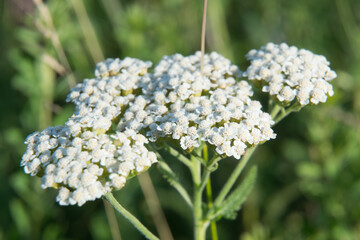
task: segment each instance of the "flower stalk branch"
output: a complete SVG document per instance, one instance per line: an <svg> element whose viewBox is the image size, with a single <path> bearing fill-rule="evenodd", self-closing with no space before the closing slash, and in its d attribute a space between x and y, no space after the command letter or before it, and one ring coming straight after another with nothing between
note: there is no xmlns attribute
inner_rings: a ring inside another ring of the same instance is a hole
<svg viewBox="0 0 360 240"><path fill-rule="evenodd" d="M191 158L193 165L193 166L191 170L193 182L193 202L194 210L193 214L194 226L194 239L197 240L204 240L206 235L206 226L203 221L202 200L201 178L201 163L197 158L193 157Z"/></svg>
<svg viewBox="0 0 360 240"><path fill-rule="evenodd" d="M302 106L296 103L294 103L294 104L287 108L285 109L284 107L282 110L280 113L281 114L275 115L277 116L273 118L275 122L275 124L279 123L279 122L293 112L296 112L301 110Z"/></svg>
<svg viewBox="0 0 360 240"><path fill-rule="evenodd" d="M157 237L148 230L138 219L124 208L115 198L111 192L107 192L109 193L105 194L105 197L112 206L124 217L136 228L148 239L151 240L159 240L159 238Z"/></svg>
<svg viewBox="0 0 360 240"><path fill-rule="evenodd" d="M209 176L206 182L206 189L207 203L208 209L211 209L213 207L212 190L211 180L210 176ZM210 224L212 240L218 240L216 221L211 220ZM208 148L206 144L203 149L203 157L205 162L208 162ZM212 160L211 158L210 164L212 165L213 163L216 164L216 158L217 158L221 159L217 156L215 154Z"/></svg>

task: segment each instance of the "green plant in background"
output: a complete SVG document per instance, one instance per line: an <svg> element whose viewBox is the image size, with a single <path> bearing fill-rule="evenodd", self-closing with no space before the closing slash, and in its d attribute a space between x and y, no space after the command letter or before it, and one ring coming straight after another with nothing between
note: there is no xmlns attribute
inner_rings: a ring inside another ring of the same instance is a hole
<svg viewBox="0 0 360 240"><path fill-rule="evenodd" d="M258 165L257 184L242 208L241 214L232 223L222 219L217 225L222 238L229 239L237 238L242 231L244 239L285 239L296 236L300 239L354 239L358 236L357 179L359 167L356 160L358 156L358 97L357 51L347 49L356 45L356 31L358 19L349 10L350 3L355 14L357 5L353 2L339 1L331 9L325 0L313 4L309 2L291 2L273 1L270 7L265 1L257 1L237 3L230 1L209 1L208 44L209 49L217 50L246 69L242 55L251 47L261 45L270 39L277 42L284 40L322 53L330 58L338 71L339 79L334 83L336 95L325 106L306 109L295 116L291 116L274 129L278 134L276 141L271 141L256 151L251 162ZM147 6L140 1L130 2L104 1L98 2L86 1L83 10L80 3L49 1L42 5L36 5L40 15L34 12L29 15L26 26L14 28L13 34L8 34L2 43L15 42L8 54L13 63L9 68L0 65L8 79L14 75L12 69L17 68L17 73L13 84L20 92L10 91L7 82L2 81L4 99L14 99L1 107L8 118L1 118L2 126L1 137L2 177L11 176L9 187L1 188L4 197L2 206L10 206L12 221L5 221L10 216L6 207L2 210L5 214L1 219L1 233L7 238L45 238L94 238L98 239L111 238L107 229L106 216L111 220L111 211L105 216L98 202L88 203L82 208L61 208L52 204L54 197L53 192L42 193L34 179L29 179L16 168L20 154L24 151L21 142L28 133L52 125L63 125L73 112L73 106L63 104L68 87L73 86L73 77L80 79L88 77L94 63L102 60L102 56L131 56L158 62L162 56L172 52L190 53L198 49L200 4L173 1L157 2ZM191 221L186 204L176 200L178 196L163 183L157 169L150 167L149 172L154 182L169 225L176 239L189 238ZM150 219L160 213L152 207L148 210L146 204L154 199L146 193L145 204L136 180L127 181L126 188L115 195L117 199L147 225L152 232L160 229ZM166 175L172 183L180 180L186 190L191 189L187 167L172 161L166 150L159 151L173 171ZM224 172L230 172L236 161L219 161L219 169L211 174L214 196L218 195L225 180ZM120 227L122 235L134 239L140 238L131 229ZM336 31L342 31L342 23L348 34L332 35L335 29L326 27L330 22L336 27ZM112 234L115 238L116 221L110 220ZM47 8L53 23L44 18ZM214 149L209 148L209 159L214 155ZM50 32L58 36L61 47L57 46L56 38ZM100 44L89 45L95 37ZM274 102L263 108L269 112ZM184 225L180 229L177 223L180 218ZM142 188L144 172L139 178ZM171 145L179 152L182 147ZM88 229L79 233L74 229ZM158 151L157 145L149 151ZM61 48L64 53L66 60L61 56ZM119 217L120 226L125 222ZM254 88L256 100L259 94ZM90 35L89 27L94 29Z"/></svg>

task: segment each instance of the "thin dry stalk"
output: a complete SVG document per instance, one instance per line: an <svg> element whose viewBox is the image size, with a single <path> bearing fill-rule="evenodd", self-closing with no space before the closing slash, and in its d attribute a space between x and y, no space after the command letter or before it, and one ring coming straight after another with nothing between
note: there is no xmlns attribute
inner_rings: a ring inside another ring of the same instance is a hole
<svg viewBox="0 0 360 240"><path fill-rule="evenodd" d="M96 63L104 60L104 56L93 26L92 25L88 15L86 9L82 0L72 0L71 2L75 11L75 13L79 21L80 25L80 27L84 36L85 41L95 64Z"/></svg>
<svg viewBox="0 0 360 240"><path fill-rule="evenodd" d="M48 8L43 2L42 0L33 0L36 6L39 11L42 18L47 26L42 26L39 22L35 22L35 25L38 29L46 38L50 38L51 41L53 45L61 63L66 69L68 73L68 77L67 79L70 87L74 87L76 83L76 80L74 76L68 60L65 53L53 23L53 18L52 20L51 14Z"/></svg>
<svg viewBox="0 0 360 240"><path fill-rule="evenodd" d="M107 218L110 226L110 230L112 235L112 239L115 240L121 240L121 236L119 228L114 209L110 204L110 203L104 200L103 200L105 208Z"/></svg>
<svg viewBox="0 0 360 240"><path fill-rule="evenodd" d="M203 75L204 62L205 46L206 27L206 20L207 4L207 0L204 0L203 16L202 23L201 43L201 74Z"/></svg>
<svg viewBox="0 0 360 240"><path fill-rule="evenodd" d="M160 236L160 239L172 240L174 239L173 237L165 216L162 210L160 202L157 195L151 179L147 171L138 176L139 181L143 192L145 196L146 201L151 214L154 221L155 226Z"/></svg>

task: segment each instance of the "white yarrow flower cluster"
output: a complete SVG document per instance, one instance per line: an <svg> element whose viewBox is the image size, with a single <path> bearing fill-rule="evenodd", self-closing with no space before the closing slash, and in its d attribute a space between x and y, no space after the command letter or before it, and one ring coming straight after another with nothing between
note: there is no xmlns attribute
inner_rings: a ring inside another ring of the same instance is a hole
<svg viewBox="0 0 360 240"><path fill-rule="evenodd" d="M284 43L278 45L269 43L259 50L251 50L246 57L251 63L244 75L256 82L255 85L260 85L263 92L267 92L272 96L276 97L277 100L286 104L295 100L302 106L310 104L317 104L320 102L326 102L328 96L334 95L332 84L328 83L336 77L336 73L329 68L329 63L324 56L314 54L306 49L299 49L293 46L289 46Z"/></svg>
<svg viewBox="0 0 360 240"><path fill-rule="evenodd" d="M59 189L57 200L60 205L83 205L86 201L95 200L110 191L122 188L126 182L126 178L146 170L157 161L156 156L153 152L149 152L145 146L148 142L146 137L129 129L121 132L112 130L112 125L117 122L116 118L122 113L122 109L135 99L134 91L139 88L138 83L149 81L147 70L152 63L126 57L124 60L110 59L98 64L95 72L96 78L87 80L73 88L68 96L68 101L74 102L76 106L75 112L63 126L49 127L41 132L37 132L29 136L25 142L27 149L23 156L21 164L24 168L25 173L42 177L42 188L52 187Z"/></svg>
<svg viewBox="0 0 360 240"><path fill-rule="evenodd" d="M98 133L82 129L81 133L75 136L72 135L69 127L65 126L59 126L55 127L50 127L40 132L33 133L26 139L27 149L23 156L21 164L24 168L25 173L41 176L42 183L41 187L45 189L51 187L60 189L56 198L60 205L82 205L87 201L91 201L99 198L110 191L120 189L125 185L127 177L141 172L149 168L152 164L156 162L156 156L153 152L149 152L145 146L148 141L144 136L129 130L108 135L103 133Z"/></svg>
<svg viewBox="0 0 360 240"><path fill-rule="evenodd" d="M248 146L258 144L275 137L271 128L272 120L269 114L262 112L260 102L250 100L252 93L250 85L244 81L236 81L237 77L241 74L238 68L227 59L214 52L204 56L204 71L202 75L200 68L201 55L199 51L195 54L187 57L178 54L164 57L154 69L153 80L142 87L144 95L138 96L125 113L119 124L119 129L132 129L138 131L145 129L150 141L155 141L163 137L169 137L177 141L182 149L191 151L200 145L200 141L204 141L212 145L219 154L239 159L244 153Z"/></svg>

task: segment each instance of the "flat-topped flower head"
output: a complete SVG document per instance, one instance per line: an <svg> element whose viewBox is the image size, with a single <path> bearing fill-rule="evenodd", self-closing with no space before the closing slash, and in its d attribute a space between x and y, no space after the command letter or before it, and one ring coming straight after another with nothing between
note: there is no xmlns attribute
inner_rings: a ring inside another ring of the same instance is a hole
<svg viewBox="0 0 360 240"><path fill-rule="evenodd" d="M40 132L33 133L26 139L27 149L23 156L21 164L24 168L25 173L40 176L42 181L41 188L55 188L59 190L58 194L56 198L60 205L83 205L85 202L94 200L103 196L108 192L122 188L125 185L127 177L135 175L148 169L152 164L156 162L156 155L144 146L148 141L145 137L130 130L108 134L93 132L82 128L77 136L73 136L69 126L58 126L56 127L50 127Z"/></svg>
<svg viewBox="0 0 360 240"><path fill-rule="evenodd" d="M41 188L51 187L59 189L57 200L60 205L83 205L86 201L95 200L110 191L119 189L123 187L128 177L135 175L146 170L157 161L155 154L147 150L145 146L148 142L146 137L130 129L119 132L112 129L113 124L117 124L118 117L135 97L134 91L139 88L139 81L143 84L151 79L147 71L152 63L126 57L124 60L114 59L108 59L104 62L98 64L95 71L96 79L86 79L71 90L67 100L74 102L76 107L74 113L63 126L51 127L39 132L30 135L25 142L27 149L23 157L21 164L24 168L25 173L40 176L42 180ZM136 102L140 107L142 103L140 97ZM138 113L139 119L142 113Z"/></svg>
<svg viewBox="0 0 360 240"><path fill-rule="evenodd" d="M261 103L251 100L252 92L251 87L247 82L235 80L241 75L240 70L227 59L215 52L205 55L203 73L200 68L201 55L199 51L194 55L185 57L179 54L164 57L155 68L152 81L142 87L143 95L137 96L126 111L118 126L118 130L131 129L137 131L144 130L150 141L156 142L160 138L169 137L183 149L189 151L200 146L201 141L211 144L219 154L239 159L248 146L258 144L275 137L275 135L270 127L273 122L269 115L261 111ZM141 105L137 104L138 98L141 102L148 101ZM248 137L244 139L244 131ZM140 110L141 118L137 117Z"/></svg>
<svg viewBox="0 0 360 240"><path fill-rule="evenodd" d="M327 101L327 96L331 96L334 94L332 85L329 83L336 77L336 73L329 68L329 63L324 56L314 54L306 49L299 49L293 46L289 46L284 43L278 45L269 43L258 50L251 50L246 57L251 63L244 75L261 87L263 92L267 92L278 101L287 104L296 101L302 106L309 104L316 104Z"/></svg>
<svg viewBox="0 0 360 240"><path fill-rule="evenodd" d="M126 105L135 98L134 91L139 88L139 82L143 83L150 81L150 77L147 73L148 68L150 68L152 64L151 62L146 62L132 58L126 58L122 60L118 59L108 59L103 62L98 63L95 70L95 74L96 78L86 79L81 83L77 84L69 93L67 99L75 104L75 112L70 121L81 124L84 127L91 127L97 129L103 129L108 130L111 126L111 121L121 114L122 107Z"/></svg>

